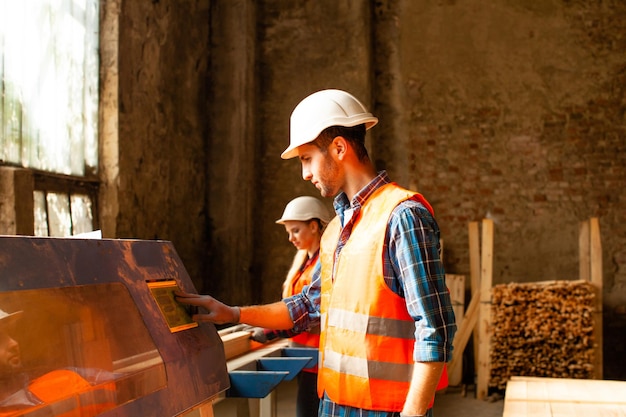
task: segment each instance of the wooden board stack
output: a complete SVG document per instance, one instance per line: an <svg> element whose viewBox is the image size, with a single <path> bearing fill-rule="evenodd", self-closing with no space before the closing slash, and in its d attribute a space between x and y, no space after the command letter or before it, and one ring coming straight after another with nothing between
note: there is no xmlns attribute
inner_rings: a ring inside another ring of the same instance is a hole
<svg viewBox="0 0 626 417"><path fill-rule="evenodd" d="M594 342L593 338L595 294L592 284L582 280L576 281L554 281L535 283L516 283L496 285L492 289L492 304L491 367L489 387L504 391L511 376L524 376L581 379L594 377Z"/></svg>

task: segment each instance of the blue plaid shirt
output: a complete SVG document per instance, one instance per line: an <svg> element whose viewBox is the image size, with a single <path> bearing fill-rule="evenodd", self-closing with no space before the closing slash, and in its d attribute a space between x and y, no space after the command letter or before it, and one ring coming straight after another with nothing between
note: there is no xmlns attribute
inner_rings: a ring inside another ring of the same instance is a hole
<svg viewBox="0 0 626 417"><path fill-rule="evenodd" d="M398 205L392 212L387 229L383 251L383 272L385 280L393 292L405 298L409 314L414 318L416 326L414 356L415 362L448 362L451 357L452 343L456 328L455 319L449 294L445 284L445 272L440 258L439 227L430 213L422 204L412 200L407 200ZM286 304L295 325L293 330L297 332L305 330L314 323L318 323L320 317L319 308L321 288L321 265L318 261L313 274L311 285L303 289L302 293L283 300ZM344 228L351 227L351 217L356 215L364 203L379 187L390 182L387 173L383 171L349 201L344 192L335 197L334 206ZM374 417L395 415L392 413L385 413L352 409L334 404L325 397L320 406L320 415L340 417L363 416ZM337 250L341 250L348 236L344 239L340 239Z"/></svg>

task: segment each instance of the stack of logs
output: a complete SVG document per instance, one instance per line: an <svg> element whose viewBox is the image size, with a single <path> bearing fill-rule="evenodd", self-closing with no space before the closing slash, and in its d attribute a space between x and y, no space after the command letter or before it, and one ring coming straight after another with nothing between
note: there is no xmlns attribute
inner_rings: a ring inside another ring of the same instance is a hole
<svg viewBox="0 0 626 417"><path fill-rule="evenodd" d="M594 288L590 283L583 281L553 281L547 282L522 284L516 283L497 285L493 287L492 302L491 374L488 387L503 391L510 376L525 376L571 378L592 378L594 353L593 336Z"/></svg>

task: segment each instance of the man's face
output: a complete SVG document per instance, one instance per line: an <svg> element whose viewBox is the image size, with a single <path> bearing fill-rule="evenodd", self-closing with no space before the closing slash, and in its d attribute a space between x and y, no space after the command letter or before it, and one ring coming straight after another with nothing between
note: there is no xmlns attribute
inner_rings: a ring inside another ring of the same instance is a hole
<svg viewBox="0 0 626 417"><path fill-rule="evenodd" d="M312 182L314 186L318 189L323 197L332 197L340 192L342 185L342 176L340 166L333 156L332 149L333 145L331 144L325 153L320 148L311 144L304 144L297 148L302 167L302 175L304 180Z"/></svg>
<svg viewBox="0 0 626 417"><path fill-rule="evenodd" d="M13 374L22 367L19 345L4 329L0 329L0 376L9 375Z"/></svg>

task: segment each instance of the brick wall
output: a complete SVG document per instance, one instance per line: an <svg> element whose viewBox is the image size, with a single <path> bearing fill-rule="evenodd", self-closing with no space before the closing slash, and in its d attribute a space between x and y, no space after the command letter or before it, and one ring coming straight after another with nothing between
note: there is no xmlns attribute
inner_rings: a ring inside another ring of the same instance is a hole
<svg viewBox="0 0 626 417"><path fill-rule="evenodd" d="M293 107L314 89L341 88L352 91L371 107L380 120L368 137L372 158L400 184L417 188L434 206L445 239L447 272L469 272L467 223L489 217L495 221L494 283L578 278L578 225L592 216L599 217L603 243L607 334L607 363L625 348L615 341L626 326L626 154L624 85L626 81L626 5L620 1L464 1L428 2L405 0L296 2L273 0L183 2L165 1L124 2L120 23L120 163L118 236L171 239L200 288L235 303L276 300L294 250L276 220L289 200L300 194L318 195L312 185L303 181L297 160L284 161L278 156L288 143L288 118ZM626 370L613 367L609 370L625 376Z"/></svg>

